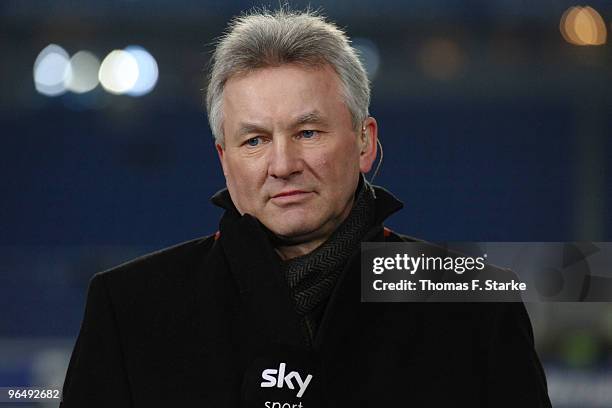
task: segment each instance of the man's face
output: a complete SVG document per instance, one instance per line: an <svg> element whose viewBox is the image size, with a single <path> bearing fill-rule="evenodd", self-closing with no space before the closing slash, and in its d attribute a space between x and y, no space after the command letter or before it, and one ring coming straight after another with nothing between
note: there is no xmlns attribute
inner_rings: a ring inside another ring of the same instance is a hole
<svg viewBox="0 0 612 408"><path fill-rule="evenodd" d="M325 238L331 234L350 212L360 172L369 171L375 156L376 123L372 117L367 120L365 138L353 128L350 113L342 98L340 80L332 67L308 68L291 64L259 69L245 75L230 78L224 87L223 107L225 147L217 146L230 195L240 213L247 213L257 218L275 234L296 243Z"/></svg>

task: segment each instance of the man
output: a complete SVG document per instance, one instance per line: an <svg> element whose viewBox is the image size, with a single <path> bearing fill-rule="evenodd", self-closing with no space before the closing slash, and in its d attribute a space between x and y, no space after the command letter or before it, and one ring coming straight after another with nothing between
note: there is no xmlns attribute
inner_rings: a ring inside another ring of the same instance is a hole
<svg viewBox="0 0 612 408"><path fill-rule="evenodd" d="M359 252L362 241L398 242L409 240L383 227L383 221L403 205L389 193L364 181L376 157L378 123L368 114L369 84L363 68L344 33L318 15L280 10L273 13L257 12L236 19L216 47L207 97L208 116L228 188L214 195L213 202L225 209L217 234L171 247L97 275L91 281L85 315L64 385L63 407L154 407L159 406L256 407L455 406L534 407L549 406L544 375L534 350L530 323L522 304L369 304L360 302Z"/></svg>

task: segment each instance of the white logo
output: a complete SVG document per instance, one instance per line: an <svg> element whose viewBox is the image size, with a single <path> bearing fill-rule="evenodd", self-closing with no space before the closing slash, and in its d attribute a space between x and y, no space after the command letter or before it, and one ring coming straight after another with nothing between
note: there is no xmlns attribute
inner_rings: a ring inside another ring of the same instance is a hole
<svg viewBox="0 0 612 408"><path fill-rule="evenodd" d="M292 382L293 378L300 389L296 396L300 399L303 395L313 376L309 374L303 381L299 373L295 371L285 374L286 363L280 363L278 370L276 369L265 369L262 373L262 378L267 381L261 382L261 386L266 388L275 386L281 388L286 384L291 390L295 389L294 385Z"/></svg>

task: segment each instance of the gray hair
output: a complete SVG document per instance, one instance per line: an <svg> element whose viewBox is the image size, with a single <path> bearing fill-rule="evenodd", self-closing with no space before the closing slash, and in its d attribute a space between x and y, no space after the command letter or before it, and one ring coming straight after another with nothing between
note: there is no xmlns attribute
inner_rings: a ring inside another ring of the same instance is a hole
<svg viewBox="0 0 612 408"><path fill-rule="evenodd" d="M368 108L370 100L370 84L365 70L355 49L350 45L350 41L344 32L334 24L325 20L318 12L309 10L297 12L283 7L272 12L265 9L253 11L233 19L225 33L219 40L212 58L212 64L207 91L206 102L210 126L216 142L224 146L222 98L225 84L232 76L249 73L255 69L291 63L295 63L313 67L329 64L339 76L342 86L343 97L351 115L354 128L359 129L362 123L369 115Z"/></svg>

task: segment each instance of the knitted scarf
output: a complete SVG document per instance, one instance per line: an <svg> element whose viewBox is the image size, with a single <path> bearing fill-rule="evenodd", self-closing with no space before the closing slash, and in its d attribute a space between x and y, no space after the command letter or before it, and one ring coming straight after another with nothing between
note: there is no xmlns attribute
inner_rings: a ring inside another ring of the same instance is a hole
<svg viewBox="0 0 612 408"><path fill-rule="evenodd" d="M362 238L374 223L374 192L370 184L362 178L357 189L352 210L348 216L332 234L329 239L311 253L285 261L281 262L281 270L292 293L297 313L300 315L308 344L312 344L317 326L322 315L324 308L340 274L352 254L360 249L360 243Z"/></svg>

